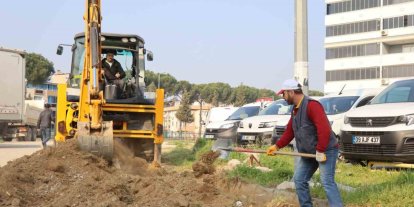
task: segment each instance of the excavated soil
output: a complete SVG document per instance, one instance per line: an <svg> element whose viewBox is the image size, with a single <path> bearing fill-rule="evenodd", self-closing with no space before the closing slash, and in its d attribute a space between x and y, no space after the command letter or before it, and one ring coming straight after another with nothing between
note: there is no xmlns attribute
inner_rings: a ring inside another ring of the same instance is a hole
<svg viewBox="0 0 414 207"><path fill-rule="evenodd" d="M116 145L118 159L113 163L109 163L98 157L78 150L75 140L61 144L57 147L39 151L30 156L26 156L9 163L0 169L0 206L157 206L235 206L241 202L245 206L266 206L265 202L269 202L271 198L265 197L266 192L245 192L240 190L240 181L226 180L221 176L210 173L199 175L197 179L193 173L188 171L179 173L167 168L156 169L148 167L146 162L137 158L133 158L129 152L119 154L123 146Z"/></svg>

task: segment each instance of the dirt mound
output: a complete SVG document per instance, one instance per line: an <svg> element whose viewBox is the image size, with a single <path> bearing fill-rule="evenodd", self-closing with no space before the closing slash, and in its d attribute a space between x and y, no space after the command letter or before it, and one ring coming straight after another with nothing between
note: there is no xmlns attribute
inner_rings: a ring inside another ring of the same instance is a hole
<svg viewBox="0 0 414 207"><path fill-rule="evenodd" d="M205 174L213 174L215 171L214 162L220 155L220 151L210 151L208 152L203 154L200 159L192 165L192 167L195 177L199 177Z"/></svg>
<svg viewBox="0 0 414 207"><path fill-rule="evenodd" d="M54 148L39 151L30 156L26 156L9 163L0 169L0 206L233 206L236 201L240 200L240 195L232 191L228 182L217 175L205 175L198 180L191 172L178 173L171 170L159 169L147 170L148 164L139 159L132 158L129 152L119 155L120 166L116 167L116 162L112 165L100 158L85 152L80 152L77 148L76 140L71 140Z"/></svg>

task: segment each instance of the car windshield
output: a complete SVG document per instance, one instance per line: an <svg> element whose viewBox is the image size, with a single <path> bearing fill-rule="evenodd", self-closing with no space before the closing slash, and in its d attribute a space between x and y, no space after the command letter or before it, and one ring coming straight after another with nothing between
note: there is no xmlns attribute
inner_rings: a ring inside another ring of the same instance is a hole
<svg viewBox="0 0 414 207"><path fill-rule="evenodd" d="M322 104L326 114L329 115L333 115L343 113L349 110L355 103L359 96L346 96L342 97L332 97L322 98L318 101Z"/></svg>
<svg viewBox="0 0 414 207"><path fill-rule="evenodd" d="M379 94L371 100L370 104L374 104L393 103L410 102L414 102L414 78L413 80L409 80L399 81L394 83L385 89Z"/></svg>
<svg viewBox="0 0 414 207"><path fill-rule="evenodd" d="M226 119L229 120L241 120L248 117L255 116L257 115L260 109L260 106L245 106L247 107L242 107L237 110Z"/></svg>
<svg viewBox="0 0 414 207"><path fill-rule="evenodd" d="M260 111L258 115L290 115L291 113L292 105L288 105L286 101L282 99L281 99L274 102L261 111Z"/></svg>

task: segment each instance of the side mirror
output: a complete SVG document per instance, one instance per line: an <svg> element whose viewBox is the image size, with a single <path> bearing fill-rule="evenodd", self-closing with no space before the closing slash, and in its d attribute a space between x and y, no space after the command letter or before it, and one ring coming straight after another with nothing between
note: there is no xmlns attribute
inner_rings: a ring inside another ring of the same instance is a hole
<svg viewBox="0 0 414 207"><path fill-rule="evenodd" d="M147 60L149 61L153 61L153 53L150 51L148 51L147 56Z"/></svg>
<svg viewBox="0 0 414 207"><path fill-rule="evenodd" d="M56 55L57 54L58 55L62 55L63 51L63 46L59 45L57 49Z"/></svg>

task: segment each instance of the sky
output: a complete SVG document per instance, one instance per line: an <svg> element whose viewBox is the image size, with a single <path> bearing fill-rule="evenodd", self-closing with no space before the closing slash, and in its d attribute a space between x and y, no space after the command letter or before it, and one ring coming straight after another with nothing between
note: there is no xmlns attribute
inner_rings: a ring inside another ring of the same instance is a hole
<svg viewBox="0 0 414 207"><path fill-rule="evenodd" d="M144 0L102 0L102 32L137 34L145 39L147 49L154 53L154 61L146 64L147 69L162 73L168 73L180 80L186 80L192 83L225 82L235 87L241 84L261 88L271 89L277 91L284 79L293 78L294 36L294 0ZM24 50L41 54L54 63L55 69L69 72L71 60L70 48L66 48L62 56L56 55L56 49L59 43L72 44L74 35L84 30L83 14L85 10L85 0L38 0L34 1L24 1L24 7L21 1L5 1L0 8L0 17L3 21L0 34L0 46ZM324 68L324 41L325 29L324 25L325 5L324 0L308 0L309 60L309 85L311 90L323 90L325 77Z"/></svg>

